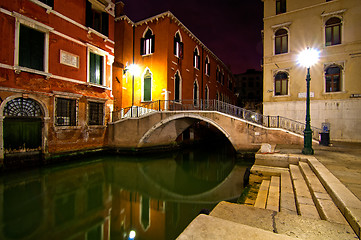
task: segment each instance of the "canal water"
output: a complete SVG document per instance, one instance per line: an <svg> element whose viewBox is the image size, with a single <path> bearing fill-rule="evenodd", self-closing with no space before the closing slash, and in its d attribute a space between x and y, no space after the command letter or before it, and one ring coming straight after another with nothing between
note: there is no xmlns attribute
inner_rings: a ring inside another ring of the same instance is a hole
<svg viewBox="0 0 361 240"><path fill-rule="evenodd" d="M162 240L175 239L185 228L201 211L212 210L215 205L222 200L235 201L241 194L243 187L243 178L246 168L251 165L252 161L236 159L235 154L228 144L195 148L191 150L182 150L158 154L151 154L139 156L122 156L111 154L105 154L89 157L80 161L37 169L8 173L0 175L0 239L53 239L85 240L134 239L153 239Z"/></svg>

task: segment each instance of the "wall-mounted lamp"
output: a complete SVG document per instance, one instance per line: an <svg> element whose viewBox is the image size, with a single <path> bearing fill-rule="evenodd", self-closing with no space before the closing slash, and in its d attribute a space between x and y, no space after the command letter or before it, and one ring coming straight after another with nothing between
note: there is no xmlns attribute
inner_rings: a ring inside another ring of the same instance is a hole
<svg viewBox="0 0 361 240"><path fill-rule="evenodd" d="M136 76L140 74L140 67L138 65L134 64L130 64L130 65L126 67L123 71L124 76L129 70L129 72L132 76Z"/></svg>

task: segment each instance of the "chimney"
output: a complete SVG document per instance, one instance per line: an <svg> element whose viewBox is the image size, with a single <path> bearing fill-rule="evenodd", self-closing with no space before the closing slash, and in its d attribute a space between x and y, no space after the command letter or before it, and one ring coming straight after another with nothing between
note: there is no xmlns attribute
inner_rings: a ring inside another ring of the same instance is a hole
<svg viewBox="0 0 361 240"><path fill-rule="evenodd" d="M115 4L115 18L119 17L124 15L124 5L125 5L121 0L117 0Z"/></svg>

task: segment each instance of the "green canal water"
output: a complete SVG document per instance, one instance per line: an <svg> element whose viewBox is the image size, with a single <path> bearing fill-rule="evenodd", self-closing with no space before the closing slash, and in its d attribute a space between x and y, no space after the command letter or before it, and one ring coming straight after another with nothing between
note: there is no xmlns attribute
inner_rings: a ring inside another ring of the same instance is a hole
<svg viewBox="0 0 361 240"><path fill-rule="evenodd" d="M121 156L107 153L89 157L80 161L49 166L37 169L7 173L0 176L0 239L50 239L89 240L128 239L135 234L135 239L175 239L196 216L204 209L212 210L215 205L222 200L233 201L239 197L243 188L243 178L246 168L250 166L253 162L236 158L234 153L229 145L198 147L192 150L182 150L158 154L151 154L139 156Z"/></svg>

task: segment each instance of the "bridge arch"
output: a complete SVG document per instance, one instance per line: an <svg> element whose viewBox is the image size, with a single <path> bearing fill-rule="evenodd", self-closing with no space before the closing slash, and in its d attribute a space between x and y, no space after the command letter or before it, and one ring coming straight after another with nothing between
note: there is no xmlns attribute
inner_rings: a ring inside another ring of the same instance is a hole
<svg viewBox="0 0 361 240"><path fill-rule="evenodd" d="M209 118L197 114L184 112L170 116L158 122L149 129L140 139L137 146L139 148L144 147L147 145L151 144L152 140L156 138L157 142L159 142L159 138L163 138L164 140L168 140L168 143L174 142L179 135L181 133L198 120L206 122L210 124L219 130L230 142L235 149L235 144L232 138L230 133L226 131L223 127L213 120ZM166 131L172 129L171 123L175 123L176 120L179 123L173 131Z"/></svg>

